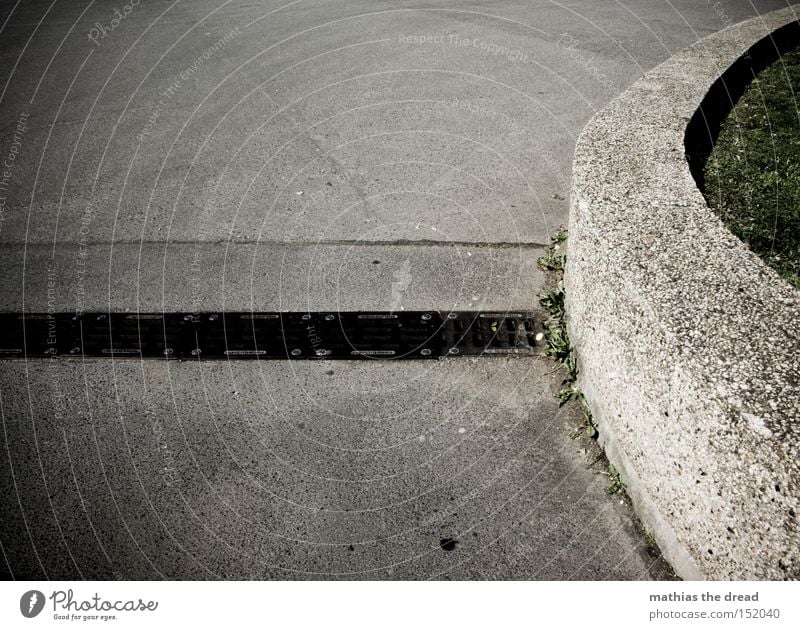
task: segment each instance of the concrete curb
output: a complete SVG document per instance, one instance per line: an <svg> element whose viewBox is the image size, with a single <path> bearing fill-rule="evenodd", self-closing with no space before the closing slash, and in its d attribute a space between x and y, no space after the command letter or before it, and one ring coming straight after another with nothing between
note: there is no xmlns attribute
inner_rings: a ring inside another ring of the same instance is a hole
<svg viewBox="0 0 800 630"><path fill-rule="evenodd" d="M787 41L798 41L800 4L732 26L700 41L653 70L593 118L581 134L576 149L565 282L570 336L579 362L579 384L588 398L610 460L621 472L638 513L680 576L686 579L800 579L800 363L800 294L752 254L709 210L692 174L715 137L720 95L735 101L753 70L778 54Z"/></svg>

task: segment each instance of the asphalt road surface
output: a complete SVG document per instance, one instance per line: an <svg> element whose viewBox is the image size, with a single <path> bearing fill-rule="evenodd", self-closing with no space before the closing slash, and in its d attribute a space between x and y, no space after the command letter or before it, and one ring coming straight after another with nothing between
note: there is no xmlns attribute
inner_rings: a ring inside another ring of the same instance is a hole
<svg viewBox="0 0 800 630"><path fill-rule="evenodd" d="M783 1L628 0L397 2L191 0L22 1L0 7L0 160L0 247L3 269L0 309L8 311L121 311L535 309L544 280L535 263L549 237L566 219L571 159L576 138L586 120L646 71L698 38L752 15L785 6ZM543 358L484 358L418 362L240 361L206 362L85 358L0 361L1 456L0 569L8 578L216 579L645 579L667 575L651 554L627 504L605 493L608 478L588 465L580 443L569 439L570 417L552 398L562 379Z"/></svg>

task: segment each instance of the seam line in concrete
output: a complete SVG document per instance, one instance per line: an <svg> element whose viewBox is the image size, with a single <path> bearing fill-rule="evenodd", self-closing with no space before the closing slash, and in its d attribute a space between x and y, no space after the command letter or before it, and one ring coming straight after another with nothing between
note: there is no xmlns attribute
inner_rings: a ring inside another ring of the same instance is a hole
<svg viewBox="0 0 800 630"><path fill-rule="evenodd" d="M90 247L144 245L190 245L194 246L205 245L257 245L291 247L302 247L349 246L372 247L392 246L407 247L465 247L507 249L543 249L545 244L533 242L493 242L414 240L355 241L349 240L303 241L286 241L245 239L247 240L148 240L144 241L134 240L97 241L85 244L75 241L64 241L55 243L57 247ZM0 244L0 249L18 248L26 243L21 242L6 242ZM28 243L26 247L53 247L53 243Z"/></svg>

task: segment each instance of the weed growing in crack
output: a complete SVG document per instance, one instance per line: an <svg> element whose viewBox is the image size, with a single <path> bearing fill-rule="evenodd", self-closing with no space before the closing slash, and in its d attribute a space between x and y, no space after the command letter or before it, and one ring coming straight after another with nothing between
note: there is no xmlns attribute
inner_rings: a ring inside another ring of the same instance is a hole
<svg viewBox="0 0 800 630"><path fill-rule="evenodd" d="M625 484L621 479L618 471L613 465L609 464L608 473L611 481L609 485L606 489L606 491L609 495L613 495L625 491Z"/></svg>
<svg viewBox="0 0 800 630"><path fill-rule="evenodd" d="M591 450L599 455L587 466L592 469L596 464L600 465L610 480L605 492L609 495L626 495L626 486L617 469L608 461L605 451L598 442L598 429L585 396L576 383L579 371L576 356L569 338L566 324L565 295L563 276L566 263L565 243L567 238L567 232L562 227L553 237L543 256L537 260L541 269L550 273L550 286L539 297L539 302L547 315L544 325L546 342L544 354L563 368L565 377L556 396L560 407L572 401L578 402L582 411L582 422L569 436L574 439L584 436L590 439L593 444ZM661 558L661 553L652 533L642 530L648 555L654 558ZM665 562L667 574L671 580L675 578L675 574L671 567Z"/></svg>
<svg viewBox="0 0 800 630"><path fill-rule="evenodd" d="M550 316L548 320L549 323L555 324L564 319L565 315L564 301L565 295L563 287L563 283L559 281L556 287L550 289L538 297L540 304L546 309Z"/></svg>
<svg viewBox="0 0 800 630"><path fill-rule="evenodd" d="M544 256L538 258L538 264L543 270L555 272L559 277L555 285L539 296L539 303L548 314L545 324L545 335L547 344L544 353L563 367L566 373L557 397L561 406L572 400L578 401L582 407L584 423L572 434L574 438L584 433L591 438L597 438L597 428L584 395L575 385L578 374L577 363L567 331L565 305L565 294L562 277L566 260L564 244L567 238L567 231L561 227L553 236Z"/></svg>
<svg viewBox="0 0 800 630"><path fill-rule="evenodd" d="M587 401L583 393L573 385L567 385L558 392L557 397L561 406L572 400L577 401L581 407L583 418L583 423L570 435L574 439L583 434L592 439L596 438L598 434L597 428Z"/></svg>
<svg viewBox="0 0 800 630"><path fill-rule="evenodd" d="M556 271L563 272L566 260L566 255L564 245L566 241L568 234L567 230L562 227L552 236L550 244L545 250L545 255L541 257L537 260L538 265L543 269L549 271Z"/></svg>

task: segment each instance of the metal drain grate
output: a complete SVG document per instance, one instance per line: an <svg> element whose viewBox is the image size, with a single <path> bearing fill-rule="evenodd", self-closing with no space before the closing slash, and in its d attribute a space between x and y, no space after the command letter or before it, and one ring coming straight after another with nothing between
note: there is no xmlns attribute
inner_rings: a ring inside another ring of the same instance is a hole
<svg viewBox="0 0 800 630"><path fill-rule="evenodd" d="M406 311L398 313L379 312L250 313L238 312L214 313L68 313L36 314L0 313L0 358L67 357L73 356L190 359L423 359L447 356L530 355L534 352L535 322L532 312L507 313Z"/></svg>

